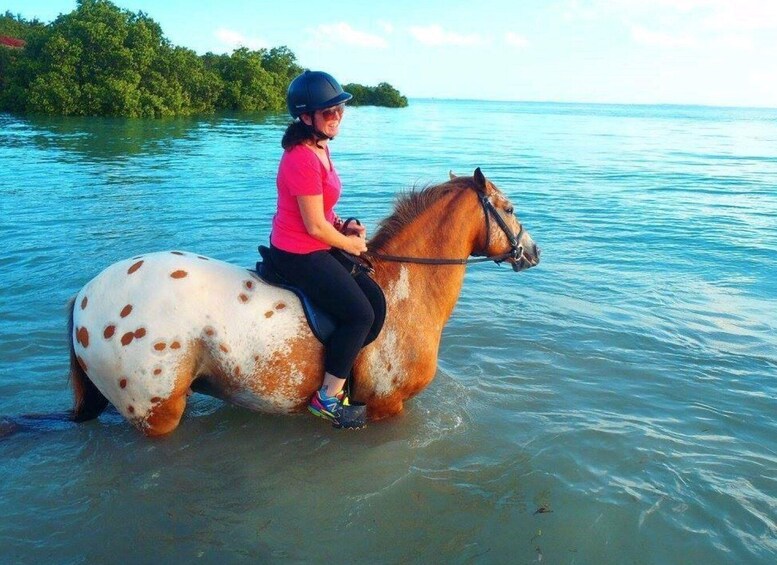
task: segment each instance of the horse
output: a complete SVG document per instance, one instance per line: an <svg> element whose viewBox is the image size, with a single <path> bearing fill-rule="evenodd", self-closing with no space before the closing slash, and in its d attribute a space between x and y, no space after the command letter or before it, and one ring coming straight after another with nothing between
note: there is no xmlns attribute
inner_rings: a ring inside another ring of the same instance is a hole
<svg viewBox="0 0 777 565"><path fill-rule="evenodd" d="M75 398L72 419L77 422L95 419L110 401L122 415L148 437L171 433L179 424L192 391L208 394L251 410L278 415L302 412L323 378L324 347L311 331L298 298L291 291L267 284L253 271L190 252L164 251L141 255L114 263L88 282L72 300L68 324L70 336L70 381ZM385 293L387 312L383 330L374 341L360 351L352 371L354 400L367 404L367 419L374 421L400 414L405 402L428 386L435 374L442 331L459 297L467 263L476 260L507 261L516 272L538 265L540 251L514 213L509 199L477 168L471 177L450 175L449 181L398 195L393 213L379 223L377 232L368 242L367 258L374 268L374 279Z"/></svg>

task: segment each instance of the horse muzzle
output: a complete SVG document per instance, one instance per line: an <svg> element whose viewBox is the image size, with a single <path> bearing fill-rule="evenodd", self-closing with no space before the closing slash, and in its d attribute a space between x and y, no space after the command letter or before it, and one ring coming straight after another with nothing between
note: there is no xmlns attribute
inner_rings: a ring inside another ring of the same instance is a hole
<svg viewBox="0 0 777 565"><path fill-rule="evenodd" d="M515 272L519 272L528 269L537 265L540 261L541 250L537 245L532 243L529 250L521 245L516 251L516 257L511 257L508 261Z"/></svg>

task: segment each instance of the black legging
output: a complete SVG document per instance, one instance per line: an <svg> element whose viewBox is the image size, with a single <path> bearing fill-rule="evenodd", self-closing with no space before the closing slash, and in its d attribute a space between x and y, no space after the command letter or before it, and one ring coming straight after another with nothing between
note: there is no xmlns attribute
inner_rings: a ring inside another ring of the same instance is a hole
<svg viewBox="0 0 777 565"><path fill-rule="evenodd" d="M346 379L349 375L353 364L374 321L374 312L372 306L358 282L344 265L330 251L319 251L307 254L289 253L271 246L271 258L274 266L282 277L292 284L299 287L314 302L334 318L337 326L326 345L325 362L325 370L336 377Z"/></svg>

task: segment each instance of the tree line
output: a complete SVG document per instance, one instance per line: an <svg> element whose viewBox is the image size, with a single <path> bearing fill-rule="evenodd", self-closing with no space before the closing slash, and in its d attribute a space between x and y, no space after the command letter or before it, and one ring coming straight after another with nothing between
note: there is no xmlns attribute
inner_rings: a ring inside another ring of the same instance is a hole
<svg viewBox="0 0 777 565"><path fill-rule="evenodd" d="M76 9L48 24L7 13L0 17L0 35L25 40L24 48L0 47L0 110L17 114L40 113L50 115L152 117L175 116L208 113L220 110L265 111L285 111L285 95L289 82L303 70L292 51L284 46L260 50L236 49L230 55L209 53L199 57L192 49L172 45L156 22L143 12L134 13L119 8L108 0L78 0ZM350 104L407 107L407 99L389 84L381 83L376 88L349 83L344 88L355 96Z"/></svg>

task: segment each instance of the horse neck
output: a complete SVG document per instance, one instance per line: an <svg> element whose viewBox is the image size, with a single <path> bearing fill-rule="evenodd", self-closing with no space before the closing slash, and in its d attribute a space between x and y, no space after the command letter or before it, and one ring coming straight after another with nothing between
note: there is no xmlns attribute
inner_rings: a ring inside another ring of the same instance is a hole
<svg viewBox="0 0 777 565"><path fill-rule="evenodd" d="M484 223L483 214L473 191L462 191L442 197L419 215L379 249L371 250L385 254L401 256L437 259L465 259L472 253L480 238ZM408 301L404 308L421 309L434 319L440 329L450 316L460 294L465 271L465 265L430 265L377 261L375 278L387 294L390 307L392 302L400 302L399 297Z"/></svg>

